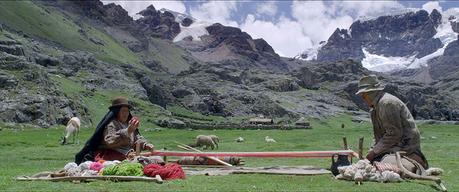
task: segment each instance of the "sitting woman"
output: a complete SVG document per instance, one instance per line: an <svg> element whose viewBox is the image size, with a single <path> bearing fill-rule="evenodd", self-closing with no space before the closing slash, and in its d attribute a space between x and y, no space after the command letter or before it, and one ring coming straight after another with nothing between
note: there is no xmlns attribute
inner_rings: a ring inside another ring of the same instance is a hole
<svg viewBox="0 0 459 192"><path fill-rule="evenodd" d="M75 156L75 162L78 164L85 161L112 160L119 160L121 161L125 159L129 152L134 151L136 144L140 144L141 149L153 151L154 146L146 141L140 134L138 128L140 124L139 120L130 114L130 110L132 107L124 97L117 97L112 102L112 106L109 107L109 111L98 125L94 134L86 143L82 150Z"/></svg>

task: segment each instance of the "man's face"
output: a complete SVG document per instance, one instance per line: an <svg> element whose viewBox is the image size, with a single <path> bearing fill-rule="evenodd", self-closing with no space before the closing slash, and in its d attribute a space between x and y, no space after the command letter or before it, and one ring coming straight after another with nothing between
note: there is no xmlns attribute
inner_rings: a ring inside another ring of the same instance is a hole
<svg viewBox="0 0 459 192"><path fill-rule="evenodd" d="M126 123L128 119L129 113L129 108L125 106L121 107L121 108L118 114L117 115L117 120L123 123Z"/></svg>
<svg viewBox="0 0 459 192"><path fill-rule="evenodd" d="M364 92L360 94L362 98L369 107L372 107L372 101L368 93L369 92Z"/></svg>

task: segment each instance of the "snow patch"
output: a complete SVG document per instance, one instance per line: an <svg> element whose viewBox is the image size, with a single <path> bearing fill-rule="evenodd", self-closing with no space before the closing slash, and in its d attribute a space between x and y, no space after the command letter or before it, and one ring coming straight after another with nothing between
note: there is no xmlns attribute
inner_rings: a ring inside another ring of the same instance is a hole
<svg viewBox="0 0 459 192"><path fill-rule="evenodd" d="M207 31L206 27L210 26L212 24L205 22L194 22L188 27L181 26L181 30L179 34L173 39L173 42L177 42L180 41L189 36L191 36L193 41L201 41L201 39L200 37L205 35L209 35L208 31Z"/></svg>
<svg viewBox="0 0 459 192"><path fill-rule="evenodd" d="M387 57L369 53L366 49L367 48L363 48L362 50L365 56L365 57L362 61L362 66L368 69L368 70L380 72L388 72L396 70L404 69L411 64L415 57L415 55L414 55L410 57Z"/></svg>
<svg viewBox="0 0 459 192"><path fill-rule="evenodd" d="M424 67L428 65L428 61L439 56L443 55L444 51L450 42L458 40L457 33L453 32L449 17L455 15L456 19L459 14L459 8L452 8L445 11L442 15L442 22L436 29L437 33L435 34L433 38L438 38L442 42L443 46L434 52L421 58L416 58L416 55L411 56L407 57L387 57L369 53L364 47L362 50L365 56L365 57L362 61L362 65L366 68L373 71L383 72L387 72L396 70L407 69L405 68L412 69L417 68Z"/></svg>
<svg viewBox="0 0 459 192"><path fill-rule="evenodd" d="M444 51L448 45L450 43L457 40L457 35L452 29L452 27L449 21L445 18L446 19L442 19L442 23L438 26L437 31L433 38L438 38L442 42L443 46L434 52L430 54L418 59L416 58L413 62L408 68L417 68L421 67L426 66L428 65L428 61L439 56L443 55Z"/></svg>

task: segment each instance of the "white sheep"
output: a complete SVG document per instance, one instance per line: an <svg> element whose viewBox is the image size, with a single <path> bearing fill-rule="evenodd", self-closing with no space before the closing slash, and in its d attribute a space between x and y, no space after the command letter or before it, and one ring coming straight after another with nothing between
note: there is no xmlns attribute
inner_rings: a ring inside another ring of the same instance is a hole
<svg viewBox="0 0 459 192"><path fill-rule="evenodd" d="M79 132L81 123L79 118L77 117L72 117L68 122L66 128L66 135L63 137L62 138L61 144L63 145L67 143L67 141L72 134L73 137L73 143L75 143L75 137L77 137L77 144L79 144L78 134Z"/></svg>
<svg viewBox="0 0 459 192"><path fill-rule="evenodd" d="M219 139L219 137L215 135L209 135L209 138L210 136L212 140L216 146L217 150L218 149Z"/></svg>
<svg viewBox="0 0 459 192"><path fill-rule="evenodd" d="M239 137L234 140L237 142L244 142L244 138L243 137Z"/></svg>
<svg viewBox="0 0 459 192"><path fill-rule="evenodd" d="M208 149L206 148L211 147L212 151L216 146L216 145L212 138L210 136L206 135L198 135L196 138L196 146L199 147L204 146L204 149Z"/></svg>
<svg viewBox="0 0 459 192"><path fill-rule="evenodd" d="M276 143L276 139L275 141L274 139L269 137L270 136L266 136L265 138L265 142L270 143Z"/></svg>

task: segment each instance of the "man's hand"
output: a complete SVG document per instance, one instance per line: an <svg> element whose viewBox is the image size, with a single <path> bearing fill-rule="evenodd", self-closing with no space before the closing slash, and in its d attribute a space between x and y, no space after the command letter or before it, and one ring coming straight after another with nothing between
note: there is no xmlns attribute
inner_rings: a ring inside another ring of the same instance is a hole
<svg viewBox="0 0 459 192"><path fill-rule="evenodd" d="M373 150L370 150L367 155L366 158L367 160L372 161L374 159L376 154L375 154Z"/></svg>

